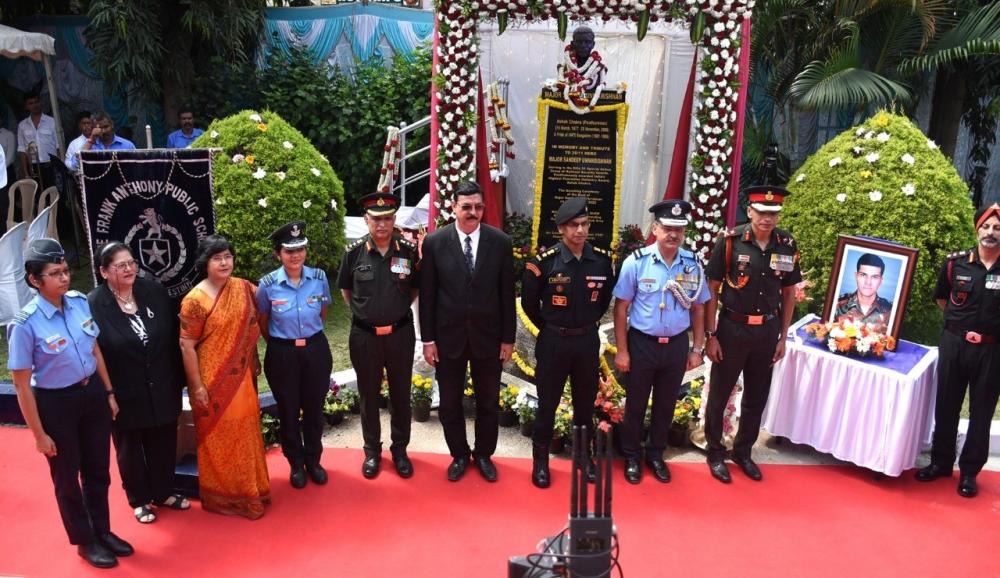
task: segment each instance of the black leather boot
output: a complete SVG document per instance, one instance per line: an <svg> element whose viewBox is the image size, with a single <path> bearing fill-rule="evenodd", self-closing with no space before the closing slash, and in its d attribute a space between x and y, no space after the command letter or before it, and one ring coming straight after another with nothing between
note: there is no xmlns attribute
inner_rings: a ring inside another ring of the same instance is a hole
<svg viewBox="0 0 1000 578"><path fill-rule="evenodd" d="M551 482L549 468L549 455L547 446L534 444L533 447L533 457L532 482L536 487L543 488L549 487Z"/></svg>

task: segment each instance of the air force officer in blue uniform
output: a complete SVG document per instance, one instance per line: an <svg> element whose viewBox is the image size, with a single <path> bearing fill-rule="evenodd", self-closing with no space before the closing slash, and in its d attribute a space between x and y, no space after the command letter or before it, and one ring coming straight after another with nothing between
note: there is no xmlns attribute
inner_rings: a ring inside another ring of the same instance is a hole
<svg viewBox="0 0 1000 578"><path fill-rule="evenodd" d="M710 297L703 270L695 255L682 247L692 205L683 200L667 200L653 205L649 211L655 214L652 230L657 242L636 251L623 262L615 289L614 323L617 347L615 363L619 371L626 374L625 384L627 397L621 448L627 460L624 478L630 483L637 484L641 481L641 437L646 409L651 391L653 396L651 431L645 450L645 461L658 481L670 482L670 473L663 456L679 390L685 371L703 363L704 341L704 304ZM688 329L693 329L694 347L689 349Z"/></svg>

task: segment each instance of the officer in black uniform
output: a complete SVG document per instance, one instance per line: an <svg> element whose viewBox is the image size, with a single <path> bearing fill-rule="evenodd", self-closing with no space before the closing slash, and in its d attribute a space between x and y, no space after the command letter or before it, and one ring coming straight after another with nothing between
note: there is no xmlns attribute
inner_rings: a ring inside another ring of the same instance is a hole
<svg viewBox="0 0 1000 578"><path fill-rule="evenodd" d="M938 365L938 383L931 463L917 472L916 478L924 482L951 476L956 454L956 439L960 411L968 386L970 414L966 440L959 460L960 476L957 491L961 496L971 498L978 493L976 477L987 460L992 419L1000 394L1000 273L1000 205L994 204L978 211L975 220L978 243L977 247L949 255L940 273L934 296L937 303L944 311L944 329L940 342Z"/></svg>
<svg viewBox="0 0 1000 578"><path fill-rule="evenodd" d="M388 380L391 409L391 453L396 472L405 479L413 475L413 466L406 452L410 438L411 416L410 395L415 336L411 306L419 287L419 259L417 247L394 232L395 214L400 204L399 197L386 193L372 193L360 199L369 233L348 247L341 264L338 285L352 312L352 327L349 338L350 357L356 373L360 398L365 457L362 467L364 477L371 479L378 475L381 457L380 417L378 401L384 370Z"/></svg>
<svg viewBox="0 0 1000 578"><path fill-rule="evenodd" d="M773 365L784 356L786 335L794 310L794 286L802 280L796 243L788 233L776 227L783 201L791 193L779 187L761 186L747 189L750 223L725 232L716 243L706 270L712 297L706 309L707 354L713 363L706 412L705 434L707 439L708 463L713 477L724 483L731 483L731 478L724 460L726 452L722 440L723 414L741 372L744 380L739 428L731 458L749 478L758 481L762 479L761 471L751 458L751 450L759 434L761 417L768 398Z"/></svg>
<svg viewBox="0 0 1000 578"><path fill-rule="evenodd" d="M609 306L615 281L610 253L587 242L590 225L585 198L569 198L559 207L555 221L563 240L527 264L522 281L522 307L529 318L539 329L536 346L536 380L539 402L533 435L533 460L532 481L538 488L549 487L548 449L553 433L554 416L568 376L571 380L574 425L593 428L593 414L598 382L600 343L596 325ZM588 461L587 476L592 482L596 472L593 461Z"/></svg>

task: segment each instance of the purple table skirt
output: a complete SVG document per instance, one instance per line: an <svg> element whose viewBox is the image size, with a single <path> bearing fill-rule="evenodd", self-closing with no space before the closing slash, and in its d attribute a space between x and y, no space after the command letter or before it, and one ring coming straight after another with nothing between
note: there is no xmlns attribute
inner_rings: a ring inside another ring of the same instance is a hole
<svg viewBox="0 0 1000 578"><path fill-rule="evenodd" d="M850 358L860 362L892 370L902 374L908 374L923 358L929 350L927 347L914 343L898 339L896 351L886 352L883 359L872 357L858 357L850 356ZM825 343L819 343L806 333L802 326L795 332L804 344L826 351L830 351Z"/></svg>

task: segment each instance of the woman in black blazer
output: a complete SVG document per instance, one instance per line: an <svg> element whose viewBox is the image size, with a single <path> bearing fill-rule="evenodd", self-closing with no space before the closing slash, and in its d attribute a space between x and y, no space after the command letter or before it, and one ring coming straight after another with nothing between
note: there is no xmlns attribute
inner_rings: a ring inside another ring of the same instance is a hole
<svg viewBox="0 0 1000 578"><path fill-rule="evenodd" d="M128 245L114 241L104 246L99 255L100 273L104 282L89 293L88 298L94 319L102 329L99 338L121 411L112 428L112 438L116 449L118 466L129 503L139 523L150 523L156 520L155 505L181 510L190 508L190 501L172 492L176 459L177 422L181 407L181 391L185 381L178 342L179 326L177 309L162 285L138 276L138 265Z"/></svg>

